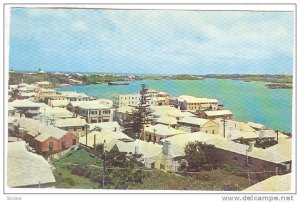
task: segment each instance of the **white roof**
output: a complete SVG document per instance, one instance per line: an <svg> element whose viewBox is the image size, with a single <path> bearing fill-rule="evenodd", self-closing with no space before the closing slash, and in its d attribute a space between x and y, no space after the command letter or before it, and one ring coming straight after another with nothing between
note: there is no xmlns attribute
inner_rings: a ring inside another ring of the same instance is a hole
<svg viewBox="0 0 300 202"><path fill-rule="evenodd" d="M124 106L119 108L118 107L117 112L124 113L131 113L134 109L134 107L128 106Z"/></svg>
<svg viewBox="0 0 300 202"><path fill-rule="evenodd" d="M40 82L35 82L36 84L49 85L51 83L47 81L42 81ZM44 71L39 71L42 72Z"/></svg>
<svg viewBox="0 0 300 202"><path fill-rule="evenodd" d="M37 140L41 142L49 138L49 137L53 137L57 139L59 139L63 137L67 132L67 131L57 128L51 125L43 125L40 121L28 118L23 117L19 119L18 119L17 123L21 125L19 126L25 130Z"/></svg>
<svg viewBox="0 0 300 202"><path fill-rule="evenodd" d="M50 183L54 183L56 182L52 172L51 167L43 157L39 155L27 151L25 141L14 142L8 143L7 174L7 183L9 187L18 187L34 185Z"/></svg>
<svg viewBox="0 0 300 202"><path fill-rule="evenodd" d="M18 119L17 117L12 117L8 116L8 123L11 124L15 123Z"/></svg>
<svg viewBox="0 0 300 202"><path fill-rule="evenodd" d="M63 127L81 126L85 126L87 123L85 119L77 118L66 118L64 119L59 119L55 121L55 126L60 128Z"/></svg>
<svg viewBox="0 0 300 202"><path fill-rule="evenodd" d="M177 124L177 119L174 117L164 115L162 116L157 119L156 120L157 123L161 123L169 125L173 125Z"/></svg>
<svg viewBox="0 0 300 202"><path fill-rule="evenodd" d="M161 124L158 124L154 125L146 125L145 128L145 132L147 132L154 133L154 130L156 135L157 134L163 136L168 136L175 135L179 134L184 133L183 131L175 129L171 127Z"/></svg>
<svg viewBox="0 0 300 202"><path fill-rule="evenodd" d="M108 99L101 98L96 100L94 100L101 104L105 104L111 107L112 107L113 103L113 101Z"/></svg>
<svg viewBox="0 0 300 202"><path fill-rule="evenodd" d="M52 106L54 107L67 106L70 102L71 101L65 100L52 100L51 103Z"/></svg>
<svg viewBox="0 0 300 202"><path fill-rule="evenodd" d="M172 153L173 157L180 156L184 156L184 149L185 145L189 142L196 141L200 141L215 145L215 147L228 151L240 154L245 155L246 149L249 146L242 144L236 143L225 138L201 132L195 132L197 133L178 134L180 135L173 136L166 139L161 140L161 142L167 141L171 141L171 145ZM248 155L255 158L275 163L281 163L287 161L291 161L291 146L287 144L279 144L266 149L262 149L254 147L252 152L248 152ZM288 150L284 154L282 150Z"/></svg>
<svg viewBox="0 0 300 202"><path fill-rule="evenodd" d="M8 111L13 111L17 109L13 107L14 106L8 105Z"/></svg>
<svg viewBox="0 0 300 202"><path fill-rule="evenodd" d="M8 105L16 108L29 107L39 107L43 105L45 103L36 103L31 101L27 99L23 99L25 100L14 100L13 102L9 102Z"/></svg>
<svg viewBox="0 0 300 202"><path fill-rule="evenodd" d="M210 121L212 121L208 119L204 119L195 117L185 117L181 119L177 122L180 123L186 123L194 125L199 125L201 126L209 122ZM219 125L218 123L214 122L215 123Z"/></svg>
<svg viewBox="0 0 300 202"><path fill-rule="evenodd" d="M23 92L22 91L21 96L26 97L27 96L32 97L36 95L36 93L34 92Z"/></svg>
<svg viewBox="0 0 300 202"><path fill-rule="evenodd" d="M56 107L52 107L54 108L49 107L44 110L40 110L41 113L46 115L47 116L51 118L54 116L54 118L69 118L73 117L74 114L66 109L64 108Z"/></svg>
<svg viewBox="0 0 300 202"><path fill-rule="evenodd" d="M243 122L232 120L226 120L226 131L230 131L237 130L243 132L255 132L255 130L247 124ZM216 122L220 124L218 125L222 126L220 128L220 132L224 131L223 130L223 119L219 118L218 118L214 120Z"/></svg>
<svg viewBox="0 0 300 202"><path fill-rule="evenodd" d="M101 122L99 123L91 123L89 124L90 128L90 130L92 130L96 127L100 127L101 128L101 132L112 132L116 129L115 128L119 131L121 131L121 127L118 122Z"/></svg>
<svg viewBox="0 0 300 202"><path fill-rule="evenodd" d="M99 144L103 144L104 141L104 139L106 144L105 149L109 151L115 144L117 141L118 140L126 139L127 140L131 140L133 139L120 131L110 132L100 131L102 132L97 131L93 131L87 135L87 144L89 147L93 147L94 145L94 134L96 137L96 145ZM86 135L83 136L79 138L79 140L80 143L85 145L86 143Z"/></svg>
<svg viewBox="0 0 300 202"><path fill-rule="evenodd" d="M208 116L213 116L228 115L233 115L233 113L231 111L227 110L217 110L213 111L204 111L204 113Z"/></svg>
<svg viewBox="0 0 300 202"><path fill-rule="evenodd" d="M100 102L96 100L92 100L94 101L71 101L70 104L74 107L78 107L84 109L110 109L111 107L111 105L108 105Z"/></svg>
<svg viewBox="0 0 300 202"><path fill-rule="evenodd" d="M182 95L177 98L182 101L186 101L188 103L204 103L202 104L207 103L218 103L218 100L214 99L204 98L200 98L188 95Z"/></svg>
<svg viewBox="0 0 300 202"><path fill-rule="evenodd" d="M247 124L251 127L261 129L265 128L266 127L262 124L253 122L248 122Z"/></svg>
<svg viewBox="0 0 300 202"><path fill-rule="evenodd" d="M80 93L69 91L62 91L61 94L66 96L67 97L72 97L83 98L90 97L88 96L84 93Z"/></svg>
<svg viewBox="0 0 300 202"><path fill-rule="evenodd" d="M291 173L289 173L289 174L273 176L267 179L257 183L249 187L242 191L249 192L278 192L291 191Z"/></svg>
<svg viewBox="0 0 300 202"><path fill-rule="evenodd" d="M41 92L56 92L56 90L47 88L42 88L38 90Z"/></svg>
<svg viewBox="0 0 300 202"><path fill-rule="evenodd" d="M172 107L168 105L165 105L161 106L151 106L150 109L153 110L153 115L162 116L168 116L179 117L181 118L185 116L180 110L174 107Z"/></svg>
<svg viewBox="0 0 300 202"><path fill-rule="evenodd" d="M136 140L133 142L122 142L120 141L116 142L116 145L119 151L119 152L134 153L135 153L136 146L138 149L138 153L144 155L141 157L146 158L153 158L159 156L161 156L160 155L162 151L162 145L156 144L155 144L141 140Z"/></svg>

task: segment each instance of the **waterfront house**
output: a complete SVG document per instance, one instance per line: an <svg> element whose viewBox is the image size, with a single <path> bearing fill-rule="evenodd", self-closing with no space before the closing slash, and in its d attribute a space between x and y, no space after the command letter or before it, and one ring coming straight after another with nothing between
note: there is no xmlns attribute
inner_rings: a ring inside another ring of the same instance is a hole
<svg viewBox="0 0 300 202"><path fill-rule="evenodd" d="M181 96L169 99L169 103L170 105L182 110L186 110L188 111L195 112L198 110L207 110L209 109L214 110L218 109L219 104L218 100L214 99L204 98L200 98L188 95L181 95Z"/></svg>
<svg viewBox="0 0 300 202"><path fill-rule="evenodd" d="M185 117L178 121L178 124L180 129L185 131L186 132L201 132L213 134L219 134L219 124L216 122L212 120L199 118L193 117Z"/></svg>
<svg viewBox="0 0 300 202"><path fill-rule="evenodd" d="M233 113L231 111L227 110L221 110L205 111L200 111L202 110L198 111L198 114L200 118L211 119L213 120L219 118L232 119L233 115Z"/></svg>
<svg viewBox="0 0 300 202"><path fill-rule="evenodd" d="M52 172L51 165L41 156L31 152L27 151L27 146L24 141L17 141L6 144L8 145L7 158L7 185L11 188L39 188L54 187L56 182L56 181Z"/></svg>

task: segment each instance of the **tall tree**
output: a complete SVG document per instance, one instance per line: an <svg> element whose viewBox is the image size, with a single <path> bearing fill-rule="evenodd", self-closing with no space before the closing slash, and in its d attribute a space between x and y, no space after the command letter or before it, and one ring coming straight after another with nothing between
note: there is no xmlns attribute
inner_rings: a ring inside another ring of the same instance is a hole
<svg viewBox="0 0 300 202"><path fill-rule="evenodd" d="M149 94L147 93L148 89L148 87L144 84L143 83L140 89L140 93L139 104L131 107L134 107L134 109L128 118L128 123L126 129L127 132L128 130L128 135L135 139L141 138L141 136L144 131L144 125L147 124L151 123L153 120L152 111L150 108L150 104L149 104L151 99Z"/></svg>
<svg viewBox="0 0 300 202"><path fill-rule="evenodd" d="M185 158L187 162L187 167L185 168L189 171L201 171L199 170L211 168L216 166L218 162L218 155L215 147L212 145L197 141L193 142L189 142L185 147Z"/></svg>

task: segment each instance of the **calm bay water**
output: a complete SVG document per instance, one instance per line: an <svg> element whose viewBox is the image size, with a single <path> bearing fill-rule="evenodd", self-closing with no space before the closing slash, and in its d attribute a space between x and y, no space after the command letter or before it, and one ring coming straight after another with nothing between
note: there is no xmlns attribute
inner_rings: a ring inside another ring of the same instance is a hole
<svg viewBox="0 0 300 202"><path fill-rule="evenodd" d="M114 94L138 93L141 84L145 83L150 87L160 91L166 91L172 96L178 96L183 94L196 96L197 97L205 97L218 99L223 104L225 108L231 110L234 114L234 119L241 121L252 121L264 124L270 128L290 132L292 131L292 89L270 89L263 86L267 83L261 82L246 82L234 80L214 79L206 79L204 80L187 81L171 80L147 80L130 82L130 85L118 85L114 86L105 84L79 86L61 87L56 89L60 91L72 91L83 92L90 96L94 96L100 98L106 98L111 99Z"/></svg>

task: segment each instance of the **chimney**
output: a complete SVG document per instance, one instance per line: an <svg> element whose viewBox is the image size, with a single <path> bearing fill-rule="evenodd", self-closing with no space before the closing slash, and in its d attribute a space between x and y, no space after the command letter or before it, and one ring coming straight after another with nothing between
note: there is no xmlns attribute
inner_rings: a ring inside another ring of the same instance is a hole
<svg viewBox="0 0 300 202"><path fill-rule="evenodd" d="M164 154L168 156L170 155L171 145L171 143L170 142L166 140L166 141L163 142L163 154Z"/></svg>
<svg viewBox="0 0 300 202"><path fill-rule="evenodd" d="M277 141L277 145L279 142L279 137L278 139L279 133L278 135L279 131L277 129L276 131Z"/></svg>
<svg viewBox="0 0 300 202"><path fill-rule="evenodd" d="M254 143L256 142L249 142L249 146L247 150L248 152L252 152L252 150L254 146Z"/></svg>
<svg viewBox="0 0 300 202"><path fill-rule="evenodd" d="M139 146L135 146L135 154L138 154L139 152Z"/></svg>

